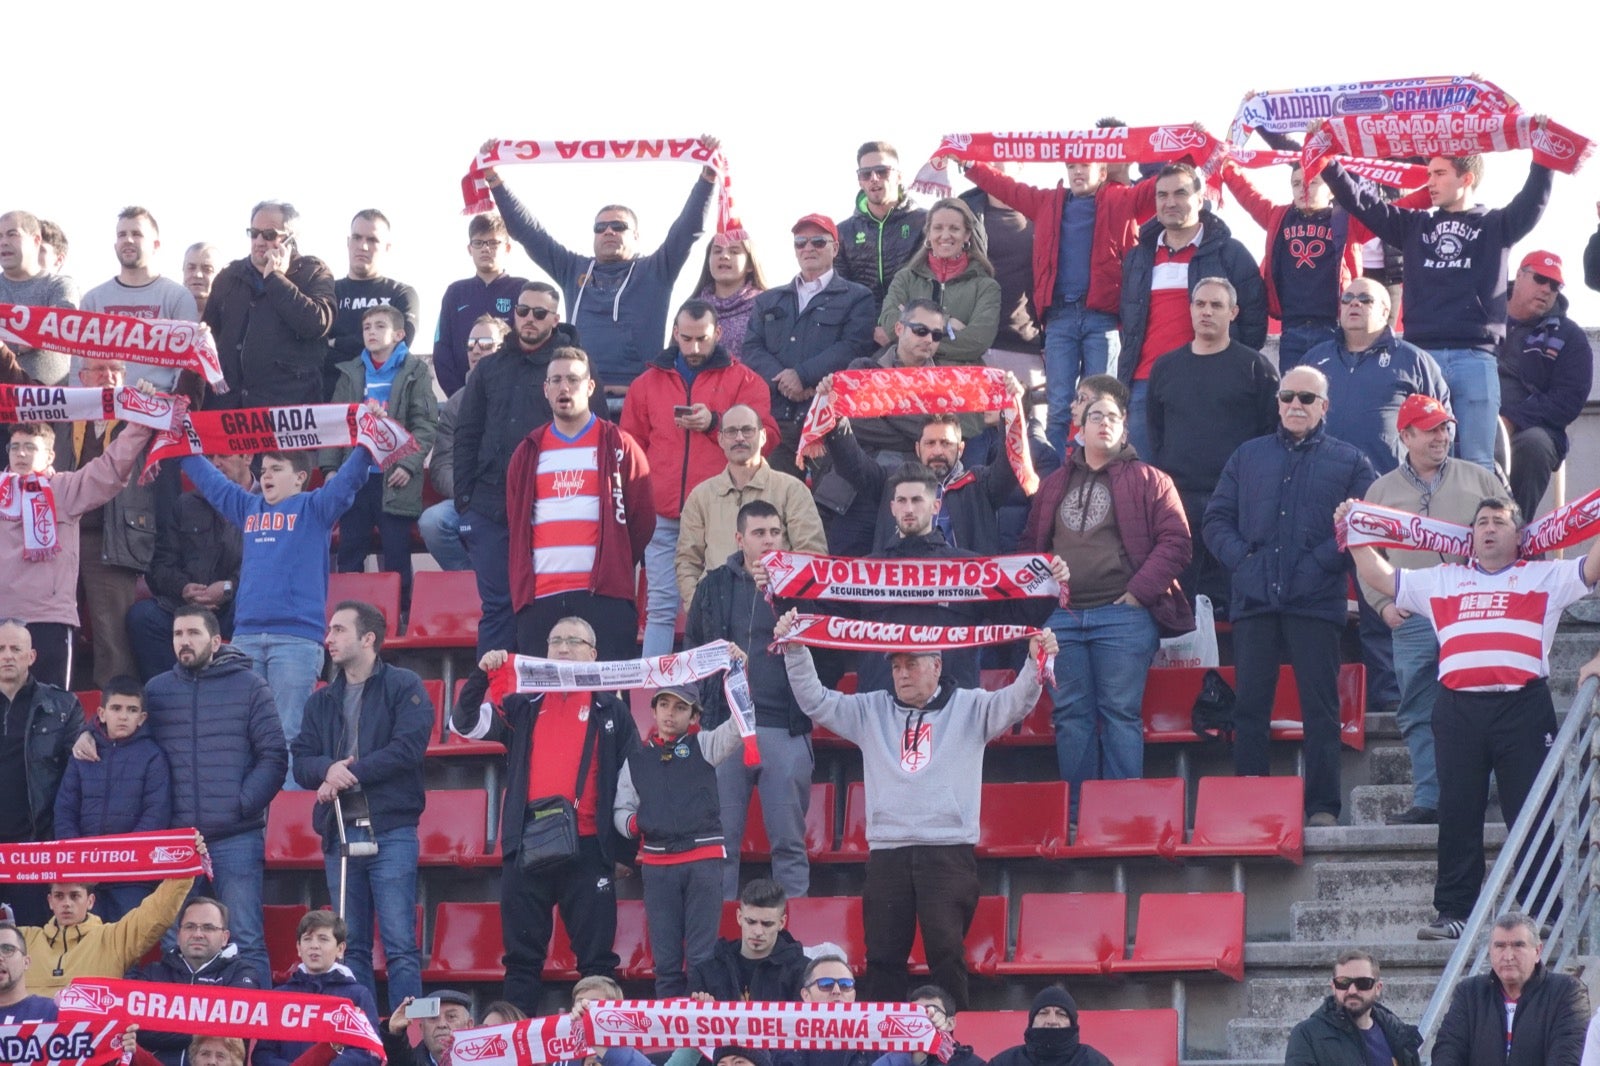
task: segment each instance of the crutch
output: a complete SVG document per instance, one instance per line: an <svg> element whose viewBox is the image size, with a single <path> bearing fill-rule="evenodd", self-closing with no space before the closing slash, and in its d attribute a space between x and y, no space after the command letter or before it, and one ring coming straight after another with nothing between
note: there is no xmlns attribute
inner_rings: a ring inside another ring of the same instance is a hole
<svg viewBox="0 0 1600 1066"><path fill-rule="evenodd" d="M378 844L371 840L350 842L347 837L343 811L342 799L336 796L333 801L339 840L340 864L340 886L337 913L342 920L345 916L345 906L348 877L348 860L352 857L368 857L378 854ZM356 819L356 826L365 825L370 828L370 819Z"/></svg>

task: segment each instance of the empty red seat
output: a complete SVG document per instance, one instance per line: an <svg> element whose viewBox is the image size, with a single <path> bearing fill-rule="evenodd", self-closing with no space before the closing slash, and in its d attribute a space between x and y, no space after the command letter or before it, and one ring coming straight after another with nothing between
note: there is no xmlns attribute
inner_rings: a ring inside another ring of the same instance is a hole
<svg viewBox="0 0 1600 1066"><path fill-rule="evenodd" d="M1054 702L1051 690L1044 688L1035 704L1020 723L990 743L997 745L1008 746L1049 746L1054 744L1055 738L1053 720ZM1013 675L1005 683L1015 679L1012 671L984 671L985 676L1000 673ZM984 683L986 689L990 686Z"/></svg>
<svg viewBox="0 0 1600 1066"><path fill-rule="evenodd" d="M412 599L407 631L404 635L395 637L388 643L395 648L437 649L475 648L482 608L475 572L467 571L417 571L413 579Z"/></svg>
<svg viewBox="0 0 1600 1066"><path fill-rule="evenodd" d="M102 694L100 690L86 690L73 693L78 699L83 709L86 721L92 722L96 720L97 713L102 703Z"/></svg>
<svg viewBox="0 0 1600 1066"><path fill-rule="evenodd" d="M1140 896L1134 946L1131 958L1111 961L1109 973L1154 972L1215 971L1242 982L1245 920L1245 899L1243 893L1146 893Z"/></svg>
<svg viewBox="0 0 1600 1066"><path fill-rule="evenodd" d="M846 959L854 969L865 964L865 951L861 897L849 897L806 897L794 898L787 901L788 916L787 929L795 938L808 947L824 942L832 942L844 950Z"/></svg>
<svg viewBox="0 0 1600 1066"><path fill-rule="evenodd" d="M280 792L271 802L268 813L265 846L266 868L275 870L324 869L324 856L320 835L311 822L316 801L316 792L296 790Z"/></svg>
<svg viewBox="0 0 1600 1066"><path fill-rule="evenodd" d="M1180 857L1203 856L1260 856L1281 857L1297 863L1303 862L1304 840L1303 780L1299 777L1220 777L1202 777L1198 787L1194 828L1189 843L1179 844L1175 853Z"/></svg>
<svg viewBox="0 0 1600 1066"><path fill-rule="evenodd" d="M614 951L619 957L618 973L624 980L642 980L653 979L655 975L643 900L618 900Z"/></svg>
<svg viewBox="0 0 1600 1066"><path fill-rule="evenodd" d="M835 793L833 784L814 784L811 787L805 822L805 844L808 855L814 859L830 850L832 843ZM763 816L759 790L752 790L750 807L746 817L744 836L740 846L740 856L743 861L764 862L771 858L771 847Z"/></svg>
<svg viewBox="0 0 1600 1066"><path fill-rule="evenodd" d="M865 799L863 782L852 782L847 786L840 847L814 857L814 861L829 862L864 862L867 856Z"/></svg>
<svg viewBox="0 0 1600 1066"><path fill-rule="evenodd" d="M1014 960L1000 963L998 972L1004 974L1096 974L1108 972L1111 963L1125 957L1127 900L1122 893L1069 893L1065 894L1025 894L1021 897L1017 947Z"/></svg>
<svg viewBox="0 0 1600 1066"><path fill-rule="evenodd" d="M400 616L400 577L397 572L356 573L334 573L329 575L327 611L330 616L338 603L347 600L361 601L376 606L385 618L385 642L398 635Z"/></svg>
<svg viewBox="0 0 1600 1066"><path fill-rule="evenodd" d="M1148 672L1142 710L1146 743L1194 742L1198 740L1192 728L1191 713L1206 670L1202 668L1159 668ZM1365 666L1359 663L1341 665L1338 685L1341 743L1355 750L1364 750L1365 684ZM1271 714L1273 739L1281 740L1303 740L1302 712L1291 666L1285 665L1280 668L1279 682ZM1218 672L1230 686L1237 686L1233 667L1221 667Z"/></svg>
<svg viewBox="0 0 1600 1066"><path fill-rule="evenodd" d="M964 940L964 955L969 972L983 976L993 976L1005 958L1008 926L1007 896L980 896L972 923ZM929 972L922 932L919 924L915 937L910 957L911 972L924 975Z"/></svg>
<svg viewBox="0 0 1600 1066"><path fill-rule="evenodd" d="M980 832L975 854L981 858L1053 857L1067 843L1068 786L1064 781L991 784L982 785Z"/></svg>
<svg viewBox="0 0 1600 1066"><path fill-rule="evenodd" d="M418 825L420 864L424 866L499 866L500 858L497 848L491 847L486 839L488 797L482 789L428 790L426 797L427 803Z"/></svg>
<svg viewBox="0 0 1600 1066"><path fill-rule="evenodd" d="M452 981L484 982L501 981L505 975L502 960L504 950L499 903L441 903L437 906L431 952L428 965L423 972L423 980L430 983L448 983Z"/></svg>
<svg viewBox="0 0 1600 1066"><path fill-rule="evenodd" d="M456 679L449 702L444 699L444 682L440 679L423 680L423 685L434 708L435 723L426 752L429 757L446 757L503 756L506 749L502 743L485 739L471 740L448 730L448 717L464 686L466 679Z"/></svg>
<svg viewBox="0 0 1600 1066"><path fill-rule="evenodd" d="M1022 1044L1024 1033L1028 1025L1028 1010L1006 1011L964 1011L957 1016L955 1035L959 1042L970 1045L977 1056L990 1061L1002 1051Z"/></svg>
<svg viewBox="0 0 1600 1066"><path fill-rule="evenodd" d="M1107 1010L1085 1010L1080 1012L1079 1021L1082 1042L1100 1052L1111 1062L1135 1064L1139 1066L1178 1066L1180 1053L1178 1043L1178 1012L1170 1008L1157 1009Z"/></svg>
<svg viewBox="0 0 1600 1066"><path fill-rule="evenodd" d="M265 946L268 954L269 966L274 982L284 981L299 961L297 946L297 928L300 920L310 909L303 905L264 905L262 909Z"/></svg>
<svg viewBox="0 0 1600 1066"><path fill-rule="evenodd" d="M1170 858L1183 839L1185 819L1185 784L1180 778L1085 781L1080 788L1077 838L1062 854L1077 858L1116 858L1136 856L1160 856Z"/></svg>

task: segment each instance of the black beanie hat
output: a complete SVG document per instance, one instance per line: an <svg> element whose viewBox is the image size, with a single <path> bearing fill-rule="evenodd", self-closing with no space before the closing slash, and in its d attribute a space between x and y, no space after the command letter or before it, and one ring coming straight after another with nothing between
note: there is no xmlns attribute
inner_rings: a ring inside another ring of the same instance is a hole
<svg viewBox="0 0 1600 1066"><path fill-rule="evenodd" d="M1058 1007L1066 1011L1071 1018L1075 1029L1078 1025L1079 1013L1076 1003L1066 990L1058 986L1050 986L1041 990L1033 1000L1029 1013L1029 1027L1033 1026L1038 1012L1048 1006Z"/></svg>
<svg viewBox="0 0 1600 1066"><path fill-rule="evenodd" d="M745 1058L754 1066L773 1066L773 1060L767 1051L753 1049L731 1045L717 1047L712 1058L712 1066L719 1066L725 1056L736 1055Z"/></svg>

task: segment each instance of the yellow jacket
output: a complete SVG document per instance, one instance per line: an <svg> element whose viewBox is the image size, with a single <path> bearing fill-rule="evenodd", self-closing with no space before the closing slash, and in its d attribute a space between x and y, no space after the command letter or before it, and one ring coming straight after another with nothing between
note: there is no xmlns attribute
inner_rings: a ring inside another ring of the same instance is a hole
<svg viewBox="0 0 1600 1066"><path fill-rule="evenodd" d="M132 911L116 922L107 924L90 913L82 923L62 929L53 920L41 927L21 927L30 964L25 975L29 993L52 997L77 977L119 978L151 948L156 945L177 918L195 880L191 877L165 880Z"/></svg>

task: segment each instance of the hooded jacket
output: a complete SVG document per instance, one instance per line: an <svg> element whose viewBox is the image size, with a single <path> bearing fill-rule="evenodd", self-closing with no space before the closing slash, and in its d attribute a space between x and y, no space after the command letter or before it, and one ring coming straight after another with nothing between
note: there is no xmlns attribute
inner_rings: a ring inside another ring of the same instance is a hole
<svg viewBox="0 0 1600 1066"><path fill-rule="evenodd" d="M691 965L689 972L690 992L708 992L718 1002L762 1001L781 1002L799 1000L801 978L809 962L801 944L786 930L780 930L775 945L767 957L756 962L748 989L742 985L739 961L741 940L724 938L718 940L709 959Z"/></svg>
<svg viewBox="0 0 1600 1066"><path fill-rule="evenodd" d="M116 742L108 738L103 725L97 719L89 729L96 743L99 761L69 760L55 803L55 839L68 839L166 829L172 826L171 784L168 760L150 732L148 721L140 725L132 735Z"/></svg>
<svg viewBox="0 0 1600 1066"><path fill-rule="evenodd" d="M351 970L342 963L336 963L326 972L318 974L307 973L303 965L297 966L285 983L275 986L274 991L331 996L347 1000L363 1011L376 1031L381 1029L373 992L356 980ZM261 1040L256 1043L251 1060L253 1066L292 1066L297 1058L312 1048L313 1043ZM343 1052L334 1057L332 1066L378 1066L380 1059L375 1053L347 1046Z"/></svg>
<svg viewBox="0 0 1600 1066"><path fill-rule="evenodd" d="M248 257L233 261L217 274L202 318L212 331L229 392L208 392L208 408L235 408L320 403L323 393L323 369L328 349L326 339L332 327L336 309L335 280L327 265L315 257L294 255L285 271L263 276Z"/></svg>
<svg viewBox="0 0 1600 1066"><path fill-rule="evenodd" d="M1522 989L1513 1022L1510 1052L1506 1050L1504 987L1494 973L1464 978L1457 986L1434 1041L1432 1061L1435 1066L1575 1066L1581 1059L1590 1012L1588 990L1577 977L1550 972L1540 962Z"/></svg>
<svg viewBox="0 0 1600 1066"><path fill-rule="evenodd" d="M169 949L155 962L131 970L125 975L128 979L158 983L219 986L249 989L258 988L258 982L251 967L242 963L235 944L228 942L217 955L197 969L191 967L178 948ZM185 1066L192 1037L187 1034L163 1032L141 1028L138 1037L139 1046L151 1052L166 1066Z"/></svg>
<svg viewBox="0 0 1600 1066"><path fill-rule="evenodd" d="M196 827L208 840L215 841L265 827L267 808L282 786L288 767L287 749L272 690L253 670L250 657L226 644L218 648L205 667L195 672L180 663L148 682L145 692L149 729L166 754L172 771L173 824Z"/></svg>
<svg viewBox="0 0 1600 1066"><path fill-rule="evenodd" d="M868 210L866 193L857 194L854 210L849 217L838 223L839 253L834 269L845 279L866 287L872 294L874 308L882 304L891 282L897 273L912 257L923 240L927 211L913 205L905 192L881 221Z"/></svg>
<svg viewBox="0 0 1600 1066"><path fill-rule="evenodd" d="M29 961L25 979L31 992L52 997L78 977L120 977L141 957L157 944L177 917L194 882L194 877L164 879L136 908L116 922L107 923L91 912L80 923L62 929L53 918L41 927L20 927Z"/></svg>
<svg viewBox="0 0 1600 1066"><path fill-rule="evenodd" d="M916 300L930 300L938 304L948 318L960 321L965 327L939 342L935 360L938 365L980 365L988 349L993 346L999 327L1001 304L1001 288L992 271L974 259L970 259L962 273L946 282L940 282L934 276L926 254L919 254L895 275L881 304L878 325L891 335L904 307ZM984 245L980 229L973 237L974 247L981 251Z"/></svg>
<svg viewBox="0 0 1600 1066"><path fill-rule="evenodd" d="M396 372L385 408L388 416L400 423L413 438L419 450L396 462L396 467L406 470L411 477L405 486L396 489L387 482L395 466L383 471L384 480L382 510L386 514L415 518L422 513L424 464L433 446L439 418L438 404L434 394L434 378L427 360L411 352L402 344L389 357L404 359ZM330 402L341 404L363 403L366 387L366 368L360 356L338 365ZM325 474L331 475L349 455L351 448L327 448L318 453L318 461Z"/></svg>
<svg viewBox="0 0 1600 1066"><path fill-rule="evenodd" d="M55 830L55 802L77 739L85 727L83 708L74 694L35 679L30 676L23 688L18 690L17 697L29 699L24 744L24 769L32 828L31 840L39 841L63 839Z"/></svg>
<svg viewBox="0 0 1600 1066"><path fill-rule="evenodd" d="M1367 1066L1366 1048L1360 1031L1334 995L1328 995L1319 1009L1292 1029L1286 1051L1285 1066ZM1418 1028L1404 1022L1380 1001L1373 1006L1372 1021L1381 1029L1393 1055L1396 1066L1420 1066L1421 1033Z"/></svg>
<svg viewBox="0 0 1600 1066"><path fill-rule="evenodd" d="M1553 310L1540 321L1526 322L1508 319L1506 336L1499 346L1498 369L1501 386L1500 414L1518 430L1536 427L1547 430L1555 440L1558 456L1565 458L1569 445L1566 429L1580 415L1590 392L1593 374L1593 352L1585 329L1567 317L1568 297L1558 294Z"/></svg>
<svg viewBox="0 0 1600 1066"><path fill-rule="evenodd" d="M1029 1027L1024 1031L1024 1044L1003 1051L990 1060L990 1066L1111 1066L1110 1060L1096 1049L1081 1043L1080 1014L1073 998L1062 988L1051 985L1036 995L1029 1013ZM1034 1023L1038 1014L1045 1006L1056 1006L1066 1011L1072 1022L1071 1028L1039 1028Z"/></svg>
<svg viewBox="0 0 1600 1066"><path fill-rule="evenodd" d="M791 691L781 654L768 651L779 610L756 586L740 551L730 555L724 564L707 573L696 589L688 610L684 647L692 647L723 638L747 650L748 685L755 707L756 727L783 728L793 737L811 732L811 722L799 709ZM704 711L701 718L701 728L716 728L730 713L719 676L701 686Z"/></svg>

